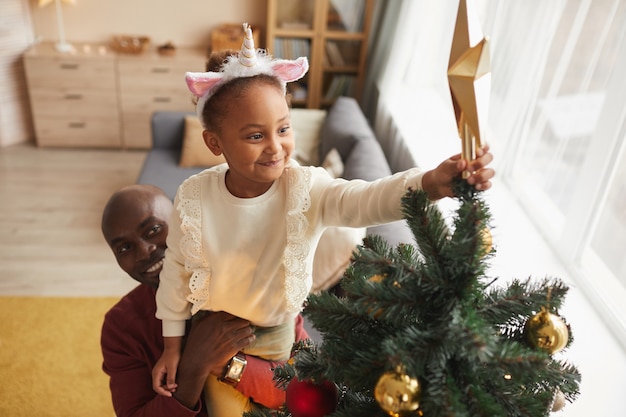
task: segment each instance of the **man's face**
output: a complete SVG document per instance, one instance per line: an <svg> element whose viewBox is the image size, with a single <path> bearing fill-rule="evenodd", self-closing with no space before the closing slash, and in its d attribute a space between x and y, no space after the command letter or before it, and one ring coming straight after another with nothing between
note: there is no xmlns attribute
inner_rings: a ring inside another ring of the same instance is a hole
<svg viewBox="0 0 626 417"><path fill-rule="evenodd" d="M162 269L168 231L168 222L172 207L172 203L164 196L145 196L138 195L124 199L113 207L103 224L103 234L113 252L120 267L138 282L156 287L159 283L159 274Z"/></svg>

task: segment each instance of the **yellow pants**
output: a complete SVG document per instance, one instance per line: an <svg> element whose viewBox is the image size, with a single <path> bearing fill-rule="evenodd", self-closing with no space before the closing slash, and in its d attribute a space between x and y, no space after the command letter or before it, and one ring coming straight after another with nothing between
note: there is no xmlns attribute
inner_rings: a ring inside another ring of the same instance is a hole
<svg viewBox="0 0 626 417"><path fill-rule="evenodd" d="M247 355L251 355L274 361L286 361L290 356L291 350L295 341L295 319L287 323L272 327L256 327L255 332L256 339L253 345L243 351ZM245 412L254 410L257 406L250 398L246 397L230 385L219 381L217 377L211 375L206 383L204 393L209 417L241 417ZM274 384L274 381L268 381L268 384Z"/></svg>

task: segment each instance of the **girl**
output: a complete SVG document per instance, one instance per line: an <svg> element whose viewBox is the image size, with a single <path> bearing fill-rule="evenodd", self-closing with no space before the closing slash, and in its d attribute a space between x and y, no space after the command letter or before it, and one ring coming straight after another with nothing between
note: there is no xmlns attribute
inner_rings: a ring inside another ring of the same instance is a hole
<svg viewBox="0 0 626 417"><path fill-rule="evenodd" d="M450 195L452 180L465 170L472 172L467 181L480 190L488 189L494 172L485 166L493 159L487 149L479 150L477 159L468 164L457 155L443 162L434 170L423 172L416 168L372 182L332 179L323 168L300 166L290 158L294 150L294 140L286 97L286 83L301 78L309 68L305 57L294 61L274 60L262 51L254 49L251 30L244 24L245 37L241 52L228 58L219 70L206 73L186 73L188 88L198 98L197 111L204 128L203 137L208 148L216 155L223 154L227 163L204 171L186 180L177 192L160 286L157 293L158 317L163 320L165 352L153 370L154 390L164 395L175 388L175 377L185 320L200 310L225 311L247 320L254 326L256 339L244 353L272 360L288 360L294 340L294 319L300 312L312 283L312 263L316 245L324 229L329 226L363 227L402 219L401 198L409 188L425 190L433 200ZM205 393L210 416L240 416L254 405L229 385L215 378L209 378ZM246 364L234 357L232 364L238 371Z"/></svg>

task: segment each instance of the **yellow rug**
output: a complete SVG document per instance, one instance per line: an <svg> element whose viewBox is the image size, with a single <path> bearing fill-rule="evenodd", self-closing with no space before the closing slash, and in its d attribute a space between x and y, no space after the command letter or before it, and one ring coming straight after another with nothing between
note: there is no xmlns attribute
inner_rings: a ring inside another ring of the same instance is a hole
<svg viewBox="0 0 626 417"><path fill-rule="evenodd" d="M86 417L114 417L108 386L108 379L101 369L102 361L100 346L100 333L104 314L119 298L104 297L100 298L0 297L0 416L15 417Z"/></svg>

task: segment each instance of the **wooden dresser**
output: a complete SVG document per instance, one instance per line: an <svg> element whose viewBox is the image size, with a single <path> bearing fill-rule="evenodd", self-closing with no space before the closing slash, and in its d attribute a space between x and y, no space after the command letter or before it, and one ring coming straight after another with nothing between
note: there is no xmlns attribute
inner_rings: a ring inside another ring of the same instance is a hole
<svg viewBox="0 0 626 417"><path fill-rule="evenodd" d="M57 52L52 43L41 43L29 49L24 55L24 63L37 142L38 146L91 147L147 149L151 147L150 117L157 110L194 111L191 96L184 84L185 71L204 71L206 60L206 50L178 48L172 56L159 55L154 49L136 55L116 53L104 45L76 45L75 52L65 54Z"/></svg>
<svg viewBox="0 0 626 417"><path fill-rule="evenodd" d="M24 64L36 137L38 146L97 147L122 147L118 101L116 68L116 57L106 46L88 45L72 54L58 53L52 43L42 43L31 48L24 54Z"/></svg>

